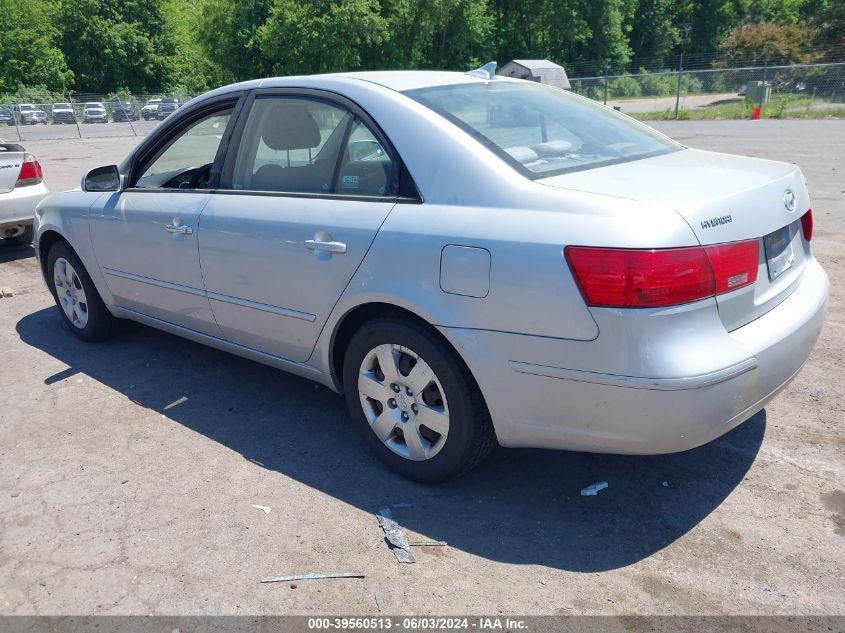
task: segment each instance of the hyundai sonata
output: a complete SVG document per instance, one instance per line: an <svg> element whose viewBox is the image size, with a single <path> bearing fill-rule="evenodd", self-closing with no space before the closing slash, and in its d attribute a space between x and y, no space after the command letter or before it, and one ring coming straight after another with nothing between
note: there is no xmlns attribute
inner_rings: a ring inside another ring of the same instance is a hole
<svg viewBox="0 0 845 633"><path fill-rule="evenodd" d="M444 72L375 72L257 80L216 89L187 103L147 136L120 165L94 169L85 176L81 189L56 195L38 206L36 244L45 279L71 332L88 341L111 334L117 319L130 319L313 379L345 395L352 420L379 459L408 477L431 482L454 477L479 463L496 445L637 454L681 451L706 443L753 416L794 377L811 352L822 324L829 284L810 247L814 223L804 177L795 165L690 149L615 111L570 93L528 81L497 77L488 67L467 74Z"/></svg>

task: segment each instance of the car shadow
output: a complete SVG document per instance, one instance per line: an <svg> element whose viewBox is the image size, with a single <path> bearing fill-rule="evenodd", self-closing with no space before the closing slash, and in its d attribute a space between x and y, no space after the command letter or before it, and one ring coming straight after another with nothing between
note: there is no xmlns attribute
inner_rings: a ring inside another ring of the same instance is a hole
<svg viewBox="0 0 845 633"><path fill-rule="evenodd" d="M31 244L9 244L0 239L0 263L6 263L23 259L34 257L35 252Z"/></svg>
<svg viewBox="0 0 845 633"><path fill-rule="evenodd" d="M130 325L122 336L101 344L85 344L68 333L53 307L23 317L16 326L22 341L62 361L70 368L44 381L49 384L80 372L236 452L262 468L277 471L347 503L374 513L385 504L411 504L393 512L406 529L475 555L504 562L541 565L579 572L595 572L627 566L655 553L688 532L718 506L743 479L758 452L767 424L763 411L721 439L686 453L661 456L624 456L536 450L498 449L479 467L460 479L434 487L412 483L390 472L373 457L348 422L343 398L311 382L147 327ZM610 487L594 497L580 497L581 487L604 480Z"/></svg>

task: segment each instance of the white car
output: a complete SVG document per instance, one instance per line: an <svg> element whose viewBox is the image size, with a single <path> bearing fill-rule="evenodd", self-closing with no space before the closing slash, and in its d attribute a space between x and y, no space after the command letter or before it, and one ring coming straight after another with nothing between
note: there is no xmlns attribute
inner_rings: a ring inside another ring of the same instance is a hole
<svg viewBox="0 0 845 633"><path fill-rule="evenodd" d="M18 115L19 120L22 125L27 125L46 124L48 119L46 112L37 108L34 104L20 104L14 107Z"/></svg>
<svg viewBox="0 0 845 633"><path fill-rule="evenodd" d="M156 119L157 115L162 99L160 98L149 99L145 104L142 109L141 114L144 120Z"/></svg>
<svg viewBox="0 0 845 633"><path fill-rule="evenodd" d="M75 112L71 103L63 102L65 103L54 103L51 109L51 115L53 124L57 124L76 123L77 120Z"/></svg>
<svg viewBox="0 0 845 633"><path fill-rule="evenodd" d="M89 102L84 104L83 111L83 123L108 123L108 114L104 105L99 102Z"/></svg>
<svg viewBox="0 0 845 633"><path fill-rule="evenodd" d="M33 238L33 221L36 205L50 193L43 181L41 166L32 154L26 152L21 145L9 143L0 143L0 238L13 243L31 243Z"/></svg>
<svg viewBox="0 0 845 633"><path fill-rule="evenodd" d="M827 276L813 255L810 199L801 170L793 164L693 150L618 112L577 95L534 82L498 77L488 68L466 74L446 72L374 72L256 80L217 89L187 103L151 133L121 163L90 170L80 190L55 195L38 206L36 246L49 288L70 331L85 341L107 336L117 318L131 319L313 379L345 395L353 423L377 456L398 472L420 481L441 481L474 467L495 445L651 455L686 450L722 435L762 409L799 372L819 336L828 294Z"/></svg>

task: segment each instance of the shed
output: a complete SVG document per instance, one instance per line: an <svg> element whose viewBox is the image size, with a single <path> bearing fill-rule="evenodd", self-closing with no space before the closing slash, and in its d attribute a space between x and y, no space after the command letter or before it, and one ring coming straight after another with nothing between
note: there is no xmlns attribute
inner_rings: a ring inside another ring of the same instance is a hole
<svg viewBox="0 0 845 633"><path fill-rule="evenodd" d="M497 74L504 76L530 80L567 90L572 89L565 70L562 66L548 60L512 60L504 65Z"/></svg>

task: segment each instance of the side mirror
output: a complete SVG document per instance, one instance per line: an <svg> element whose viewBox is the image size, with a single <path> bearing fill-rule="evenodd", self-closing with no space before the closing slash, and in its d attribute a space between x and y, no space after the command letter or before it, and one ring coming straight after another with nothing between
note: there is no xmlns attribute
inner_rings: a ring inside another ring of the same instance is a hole
<svg viewBox="0 0 845 633"><path fill-rule="evenodd" d="M117 165L110 165L93 169L87 172L84 177L82 183L82 189L87 192L114 192L121 191L122 187L122 180Z"/></svg>

